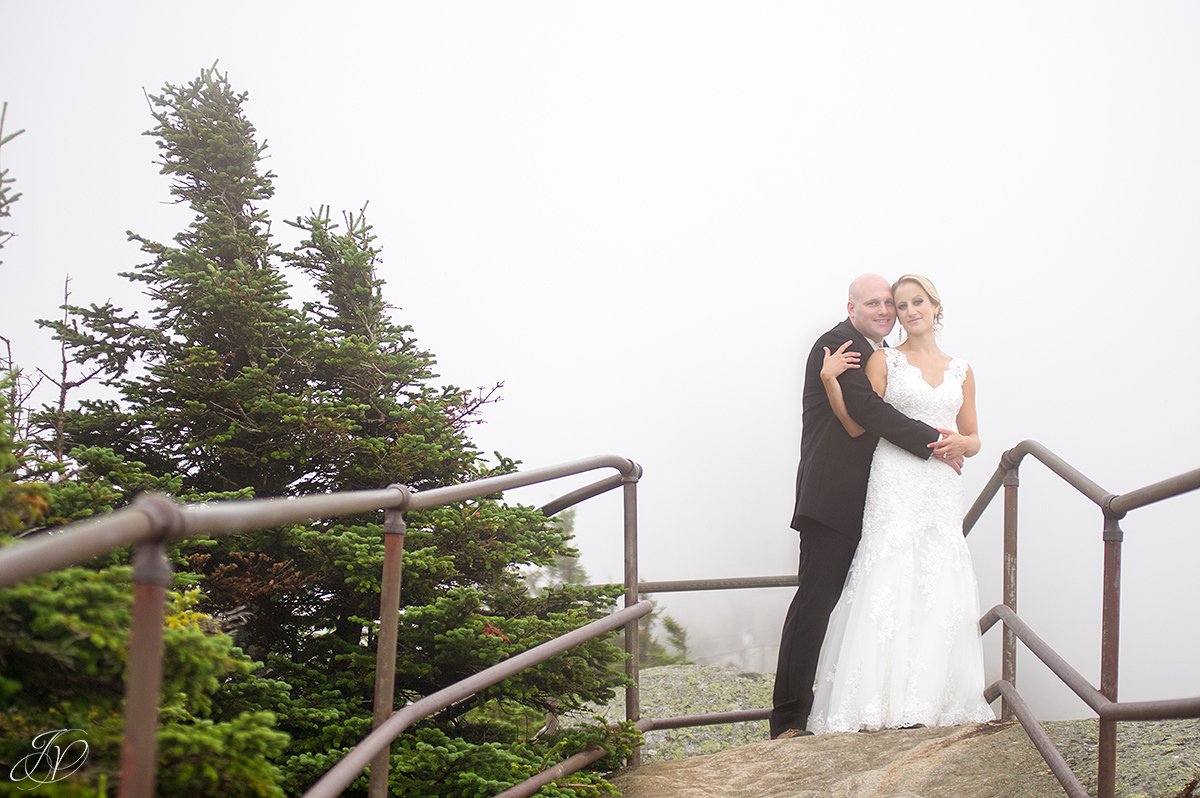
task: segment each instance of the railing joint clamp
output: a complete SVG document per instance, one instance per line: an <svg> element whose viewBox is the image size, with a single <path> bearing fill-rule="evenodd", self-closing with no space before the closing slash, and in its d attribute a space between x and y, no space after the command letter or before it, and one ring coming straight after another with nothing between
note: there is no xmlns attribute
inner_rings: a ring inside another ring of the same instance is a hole
<svg viewBox="0 0 1200 798"><path fill-rule="evenodd" d="M173 542L183 538L186 532L185 520L180 506L168 496L152 492L144 492L135 497L130 506L146 516L157 539L163 542Z"/></svg>
<svg viewBox="0 0 1200 798"><path fill-rule="evenodd" d="M1001 461L1006 470L1012 473L1016 472L1025 454L1024 452L1016 453L1017 446L1012 449L1006 450L1001 457Z"/></svg>
<svg viewBox="0 0 1200 798"><path fill-rule="evenodd" d="M385 511L383 530L385 535L406 535L407 525L402 511L398 509L389 509Z"/></svg>
<svg viewBox="0 0 1200 798"><path fill-rule="evenodd" d="M1123 531L1120 526L1119 518L1115 517L1106 517L1104 522L1103 531L1103 540L1106 542L1123 542Z"/></svg>
<svg viewBox="0 0 1200 798"><path fill-rule="evenodd" d="M172 585L173 570L170 562L166 555L164 540L142 542L134 547L132 582L136 585L151 585L168 588Z"/></svg>
<svg viewBox="0 0 1200 798"><path fill-rule="evenodd" d="M170 498L161 494L147 492L138 495L131 504L132 508L142 513L149 521L153 537L135 545L134 550L132 580L137 585L153 585L165 588L170 587L173 573L171 565L166 555L166 545L184 537L186 526L181 508Z"/></svg>
<svg viewBox="0 0 1200 798"><path fill-rule="evenodd" d="M630 460L631 468L628 473L622 473L622 483L637 483L642 475L643 474L643 470L639 463Z"/></svg>
<svg viewBox="0 0 1200 798"><path fill-rule="evenodd" d="M1112 507L1113 502L1120 497L1116 494L1108 493L1101 498L1100 505L1103 513L1106 519L1106 530L1108 520L1116 522L1125 517L1126 512L1122 512L1114 511Z"/></svg>
<svg viewBox="0 0 1200 798"><path fill-rule="evenodd" d="M402 496L402 500L397 506L386 508L390 510L401 510L409 504L412 496L412 491L408 486L401 483L392 483L386 486L388 489L397 491Z"/></svg>
<svg viewBox="0 0 1200 798"><path fill-rule="evenodd" d="M1016 465L1006 465L1005 475L1003 482L1003 487L1020 487L1019 474Z"/></svg>

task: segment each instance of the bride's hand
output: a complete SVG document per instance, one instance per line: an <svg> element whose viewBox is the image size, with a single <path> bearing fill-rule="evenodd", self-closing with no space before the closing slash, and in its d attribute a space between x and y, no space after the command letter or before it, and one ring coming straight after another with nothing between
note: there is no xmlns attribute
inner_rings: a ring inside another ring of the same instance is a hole
<svg viewBox="0 0 1200 798"><path fill-rule="evenodd" d="M859 369L860 354L856 351L845 351L851 345L852 341L847 341L832 353L828 347L824 347L824 359L820 375L823 380L835 379L849 368Z"/></svg>
<svg viewBox="0 0 1200 798"><path fill-rule="evenodd" d="M933 458L949 461L957 461L961 465L962 459L972 453L972 438L951 430L939 428L938 431L944 436L939 440L927 445L933 450Z"/></svg>

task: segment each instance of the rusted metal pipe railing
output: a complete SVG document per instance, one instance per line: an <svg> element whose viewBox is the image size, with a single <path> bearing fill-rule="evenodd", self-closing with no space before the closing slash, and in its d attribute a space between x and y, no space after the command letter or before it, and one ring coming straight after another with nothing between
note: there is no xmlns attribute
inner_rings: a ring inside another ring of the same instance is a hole
<svg viewBox="0 0 1200 798"><path fill-rule="evenodd" d="M1004 469L1003 557L1002 564L1002 599L1005 606L1015 615L1017 611L1018 577L1018 497L1019 479L1016 465ZM1016 638L1013 630L1006 625L1003 630L1001 655L1002 679L1015 688L1017 681L1017 657ZM1008 720L1014 716L1006 696L1001 703L1001 718Z"/></svg>
<svg viewBox="0 0 1200 798"><path fill-rule="evenodd" d="M551 516L576 505L586 500L610 491L621 486L624 481L624 475L618 473L570 492L542 506L540 510L545 516Z"/></svg>
<svg viewBox="0 0 1200 798"><path fill-rule="evenodd" d="M162 679L164 619L166 594L172 579L172 572L166 551L166 541L179 534L183 519L177 505L166 497L143 494L130 505L126 529L137 531L136 515L145 518L155 537L137 543L134 549L132 581L133 590L126 673L120 779L118 790L118 798L141 798L154 792L157 762L157 730Z"/></svg>
<svg viewBox="0 0 1200 798"><path fill-rule="evenodd" d="M613 455L602 455L538 469L533 469L415 493L402 509L409 511L428 509L459 501L463 501L502 492L506 490L532 485L603 468L613 468L625 477L641 473L641 467L629 459Z"/></svg>
<svg viewBox="0 0 1200 798"><path fill-rule="evenodd" d="M498 794L495 798L527 798L533 795L542 788L582 769L604 757L607 752L601 747L590 747L573 755L551 767L520 783Z"/></svg>
<svg viewBox="0 0 1200 798"><path fill-rule="evenodd" d="M1123 533L1116 518L1106 517L1103 526L1104 553L1102 606L1101 657L1101 691L1110 702L1118 701L1119 642L1121 567L1121 549ZM1102 716L1099 722L1098 773L1097 789L1099 798L1111 798L1115 795L1116 775L1117 730L1116 721L1106 719Z"/></svg>
<svg viewBox="0 0 1200 798"><path fill-rule="evenodd" d="M399 616L406 525L401 511L395 509L386 511L384 525L384 559L380 601L380 629L377 640L376 671L373 704L373 729L381 726L393 712ZM390 746L379 753L371 765L368 790L368 798L384 798L388 795Z"/></svg>
<svg viewBox="0 0 1200 798"><path fill-rule="evenodd" d="M0 588L129 545L135 546L135 602L131 629L121 796L134 798L154 793L154 737L161 680L163 603L169 580L164 547L183 538L281 526L315 519L387 509L373 731L308 792L308 796L336 795L371 764L371 797L386 795L390 742L410 724L546 658L620 626L626 628L627 672L634 684L626 693L626 717L644 730L762 719L769 710L750 710L654 720L640 718L638 620L652 609L639 596L655 592L795 586L795 576L638 582L636 487L642 468L628 459L607 455L415 493L398 484L385 489L280 499L261 499L181 506L163 497L142 496L131 506L104 517L75 524L52 535L40 534L0 552ZM625 609L521 654L397 711L392 708L404 532L401 511L426 509L610 466L619 473L572 491L542 506L547 516L622 485L625 547ZM1116 722L1121 720L1200 717L1200 698L1118 703L1121 518L1132 510L1200 487L1200 468L1119 496L1107 492L1039 443L1024 441L1010 449L964 519L963 534L968 534L1001 488L1005 488L1003 601L980 620L982 632L1002 620L1004 633L1003 678L987 689L988 701L1002 697L1004 717L1017 717L1070 796L1085 794L1047 738L1016 689L1016 639L1020 640L1098 714L1100 721L1099 798L1111 798L1115 788ZM1105 558L1100 689L1094 688L1016 615L1018 468L1026 455L1031 455L1103 510ZM503 794L507 798L531 794L541 786L604 756L603 750L582 753Z"/></svg>
<svg viewBox="0 0 1200 798"><path fill-rule="evenodd" d="M1100 714L1111 702L1060 655L1007 606L1001 604L994 607L984 614L980 621L981 634L986 632L998 621L1003 623L1005 629L1010 631L1070 689L1094 711Z"/></svg>
<svg viewBox="0 0 1200 798"><path fill-rule="evenodd" d="M1002 463L995 471L964 517L963 524L963 532L964 536L968 535L976 525L979 519L1002 487L1007 473L1010 469Z"/></svg>
<svg viewBox="0 0 1200 798"><path fill-rule="evenodd" d="M1044 730L1031 710L1012 684L1001 680L989 686L985 691L984 699L990 702L999 696L1005 704L1012 707L1013 712L1033 744L1062 786L1069 798L1091 798Z"/></svg>
<svg viewBox="0 0 1200 798"><path fill-rule="evenodd" d="M330 798L341 794L391 741L414 723L474 695L480 691L587 641L618 628L649 613L653 607L647 602L640 602L516 655L396 711L383 723L364 738L341 760L304 794L304 798Z"/></svg>
<svg viewBox="0 0 1200 798"><path fill-rule="evenodd" d="M1200 488L1200 469L1195 469L1115 497L1110 502L1109 509L1117 518L1132 510Z"/></svg>
<svg viewBox="0 0 1200 798"><path fill-rule="evenodd" d="M1018 468L1024 456L1031 455L1051 471L1057 475L1098 506L1103 507L1105 499L1111 495L1088 477L1044 446L1032 440L1024 440L1001 455L1002 462L1009 468Z"/></svg>
<svg viewBox="0 0 1200 798"><path fill-rule="evenodd" d="M382 651L377 651L375 722L378 727L390 716L395 668L395 647L403 548L403 528L398 511L427 509L602 468L615 468L621 481L641 475L641 467L625 457L602 455L552 466L415 493L398 484L382 489L296 497L222 501L210 504L180 505L165 497L144 493L131 505L99 518L72 524L51 534L38 534L0 551L0 589L40 574L68 567L130 544L135 547L134 598L126 679L125 730L119 793L122 798L147 798L154 793L157 719L161 688L163 607L170 580L164 546L186 538L218 535L387 509L392 526L385 530L385 562L382 580L380 640ZM386 793L387 755L384 751L374 769L372 796ZM584 499L576 490L574 502Z"/></svg>
<svg viewBox="0 0 1200 798"><path fill-rule="evenodd" d="M593 746L570 757L495 796L495 798L527 798L535 793L542 787L580 770L604 757L607 752L602 748ZM732 711L657 719L641 718L633 724L641 732L649 731L764 720L769 716L770 709Z"/></svg>
<svg viewBox="0 0 1200 798"><path fill-rule="evenodd" d="M515 473L414 493L401 485L382 489L291 497L232 500L204 504L180 505L163 498L180 512L180 522L167 533L167 543L193 537L212 536L394 508L410 511L427 509L602 468L615 468L623 476L641 470L632 460L612 455L602 455L544 468ZM132 505L101 517L75 523L49 534L38 534L0 551L0 587L6 587L36 575L68 567L113 550L163 536L140 506Z"/></svg>
<svg viewBox="0 0 1200 798"><path fill-rule="evenodd" d="M139 543L135 550L133 568L133 600L128 649L128 663L125 685L124 728L119 789L119 798L134 798L153 794L156 771L156 736L162 679L162 653L165 595L171 581L171 570L163 541Z"/></svg>
<svg viewBox="0 0 1200 798"><path fill-rule="evenodd" d="M8 587L35 576L73 566L114 550L155 540L161 537L149 516L134 506L128 506L106 515L77 522L61 531L35 533L0 551L0 588Z"/></svg>
<svg viewBox="0 0 1200 798"><path fill-rule="evenodd" d="M789 575L754 577L741 577L710 579L664 581L645 581L638 583L639 591L641 595L674 592L693 592L717 590L750 589L784 587L796 587L799 579L795 573Z"/></svg>
<svg viewBox="0 0 1200 798"><path fill-rule="evenodd" d="M638 566L637 487L640 470L635 473L625 475L623 479L623 510L625 607L635 606L639 601ZM625 668L631 683L626 689L626 719L635 722L640 719L640 706L639 619L632 619L624 628L624 646L627 656ZM632 755L630 764L635 767L641 763L641 748L636 748Z"/></svg>
<svg viewBox="0 0 1200 798"><path fill-rule="evenodd" d="M1103 696L1103 704L1088 696L1096 688L1068 684L1099 713L1099 738L1097 772L1098 798L1111 798L1115 795L1118 707L1121 576L1121 551L1123 533L1119 522L1129 510L1200 488L1200 468L1119 496L1105 491L1099 485L1042 445L1026 439L1001 456L1005 492L1004 541L1004 600L1015 620L1017 574L1016 569L1018 468L1025 455L1032 456L1098 506L1103 515L1104 570L1102 588L1101 672L1099 693ZM1016 695L1016 624L1006 618L1004 626L1003 659L1003 680ZM996 479L994 475L964 521L964 533L968 532L994 495ZM1004 700L1002 717L1011 717L1012 710L1007 692L1001 691Z"/></svg>
<svg viewBox="0 0 1200 798"><path fill-rule="evenodd" d="M1200 718L1200 696L1190 698L1111 703L1104 706L1098 714L1102 720L1148 720L1191 719Z"/></svg>
<svg viewBox="0 0 1200 798"><path fill-rule="evenodd" d="M232 500L209 504L181 505L166 497L143 493L131 505L101 517L74 523L53 532L36 534L0 551L0 588L10 586L30 577L72 566L115 549L159 539L171 544L186 538L222 535L233 532L268 528L320 518L365 512L403 505L409 493L404 487L287 498ZM169 522L164 512L170 512Z"/></svg>

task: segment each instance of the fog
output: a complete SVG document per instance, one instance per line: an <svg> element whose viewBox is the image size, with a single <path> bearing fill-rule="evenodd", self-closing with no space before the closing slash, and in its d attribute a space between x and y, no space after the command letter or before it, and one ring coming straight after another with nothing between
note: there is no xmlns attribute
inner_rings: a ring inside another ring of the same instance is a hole
<svg viewBox="0 0 1200 798"><path fill-rule="evenodd" d="M4 249L0 328L24 366L55 365L58 353L32 320L56 316L67 274L75 301L145 307L134 286L115 275L142 260L125 230L167 240L190 220L157 172L146 91L189 80L215 61L250 98L246 111L265 141L278 192L268 205L284 246L296 238L282 222L319 205L367 211L384 248L386 296L438 361L443 380L465 387L505 384L473 436L483 453L498 451L534 468L603 452L631 457L646 469L639 487L641 576L651 580L794 573L797 539L788 527L798 452L803 358L815 337L844 317L847 283L860 272L928 274L944 297L943 349L968 360L976 372L983 451L966 465L964 506L974 499L1006 450L1026 438L1040 441L1115 494L1197 467L1195 335L1200 288L1200 6L1189 2L830 3L556 2L510 3L13 3L5 7L0 101L9 101L7 130L26 129L2 154L22 196L4 227L19 233ZM1196 493L1134 512L1125 521L1120 697L1133 700L1200 695L1195 609L1200 497ZM1100 512L1030 458L1021 467L1020 613L1078 669L1098 682L1102 549ZM789 589L660 596L660 606L687 626L693 658L771 672ZM577 544L594 580L621 579L620 495L611 493L578 509ZM1018 684L1042 718L1091 716L1086 707L1022 651ZM969 537L985 608L1000 601L1001 512L997 501ZM510 499L540 504L579 483L514 491ZM986 637L989 677L998 677L998 628Z"/></svg>

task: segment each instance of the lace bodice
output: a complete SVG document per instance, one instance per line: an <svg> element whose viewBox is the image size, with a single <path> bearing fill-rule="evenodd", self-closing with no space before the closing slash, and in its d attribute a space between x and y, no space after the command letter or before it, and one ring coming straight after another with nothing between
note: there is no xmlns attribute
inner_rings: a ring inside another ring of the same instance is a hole
<svg viewBox="0 0 1200 798"><path fill-rule="evenodd" d="M868 560L892 555L896 550L910 545L914 525L927 533L935 530L943 537L961 536L961 478L950 467L934 458L921 459L885 440L879 440L873 461L864 516L863 546L859 549L860 559ZM925 381L919 368L909 363L903 352L892 347L885 350L888 368L888 379L884 399L901 413L935 427L955 429L957 415L963 400L962 385L968 365L959 358L952 358L944 374L942 383L935 388ZM932 551L918 566L927 575L938 572L945 550Z"/></svg>
<svg viewBox="0 0 1200 798"><path fill-rule="evenodd" d="M940 385L935 388L926 382L919 368L911 364L901 350L894 348L883 349L886 358L888 377L884 400L905 415L924 422L934 427L954 428L956 418L962 403L962 385L966 377L968 364L959 358L951 358Z"/></svg>

